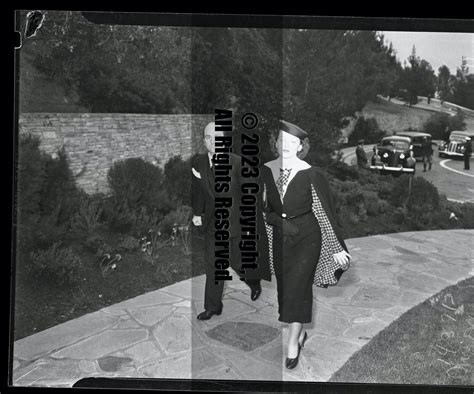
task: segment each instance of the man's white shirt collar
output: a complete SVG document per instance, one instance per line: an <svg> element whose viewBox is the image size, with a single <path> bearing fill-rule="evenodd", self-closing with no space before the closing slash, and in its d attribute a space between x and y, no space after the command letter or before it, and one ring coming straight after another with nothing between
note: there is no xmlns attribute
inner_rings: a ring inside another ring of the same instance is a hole
<svg viewBox="0 0 474 394"><path fill-rule="evenodd" d="M208 157L210 166L212 169L213 165L212 158L214 154L213 154L209 152L207 153Z"/></svg>

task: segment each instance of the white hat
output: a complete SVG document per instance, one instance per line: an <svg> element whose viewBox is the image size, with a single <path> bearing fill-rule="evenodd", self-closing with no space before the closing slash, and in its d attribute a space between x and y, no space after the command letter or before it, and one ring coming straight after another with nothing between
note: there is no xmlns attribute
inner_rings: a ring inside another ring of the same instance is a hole
<svg viewBox="0 0 474 394"><path fill-rule="evenodd" d="M469 137L464 138L467 140L465 141L469 141L472 139Z"/></svg>

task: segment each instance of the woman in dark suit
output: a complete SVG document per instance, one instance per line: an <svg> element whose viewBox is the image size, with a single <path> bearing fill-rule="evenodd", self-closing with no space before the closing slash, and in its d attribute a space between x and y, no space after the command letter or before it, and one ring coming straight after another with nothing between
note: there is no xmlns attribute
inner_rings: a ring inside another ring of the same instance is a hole
<svg viewBox="0 0 474 394"><path fill-rule="evenodd" d="M286 367L291 369L297 366L300 351L307 337L306 331L302 329L304 323L310 323L312 319L312 285L326 287L337 283L340 276L349 266L350 256L341 235L334 204L328 181L318 170L299 158L298 154L303 148L303 140L307 137L307 133L297 126L288 122L281 121L277 144L279 157L264 164L261 176L267 233L270 246L270 265L277 279L279 314L279 321L289 323L289 337Z"/></svg>

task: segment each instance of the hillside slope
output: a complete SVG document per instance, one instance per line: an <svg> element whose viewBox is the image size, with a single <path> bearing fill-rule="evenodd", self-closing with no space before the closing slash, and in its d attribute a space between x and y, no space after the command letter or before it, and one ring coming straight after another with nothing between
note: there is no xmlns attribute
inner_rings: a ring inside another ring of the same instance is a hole
<svg viewBox="0 0 474 394"><path fill-rule="evenodd" d="M429 110L397 104L378 98L373 102L369 102L358 115L367 118L375 118L380 129L385 131L389 135L398 131L415 130L422 131L423 125L437 110ZM343 131L343 136L348 136L352 131L355 125L356 119L351 119L349 124ZM468 129L474 129L474 117L470 116L466 116L465 120Z"/></svg>
<svg viewBox="0 0 474 394"><path fill-rule="evenodd" d="M68 90L37 70L29 56L24 52L20 52L19 58L18 104L20 113L31 112L47 112L72 113L89 112L87 108L77 104L77 96L72 89Z"/></svg>

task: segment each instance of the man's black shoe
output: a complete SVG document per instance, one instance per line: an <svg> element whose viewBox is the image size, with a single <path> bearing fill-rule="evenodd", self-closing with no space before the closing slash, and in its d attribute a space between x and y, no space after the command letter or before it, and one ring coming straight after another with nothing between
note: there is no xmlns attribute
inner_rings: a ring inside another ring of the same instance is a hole
<svg viewBox="0 0 474 394"><path fill-rule="evenodd" d="M259 283L254 286L251 287L251 300L254 301L258 299L262 291L262 289L260 283Z"/></svg>
<svg viewBox="0 0 474 394"><path fill-rule="evenodd" d="M197 317L198 320L208 320L214 315L220 315L222 311L222 309L218 311L214 311L206 310L205 311L200 313Z"/></svg>

